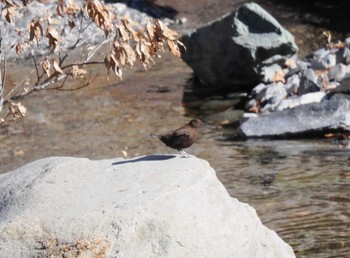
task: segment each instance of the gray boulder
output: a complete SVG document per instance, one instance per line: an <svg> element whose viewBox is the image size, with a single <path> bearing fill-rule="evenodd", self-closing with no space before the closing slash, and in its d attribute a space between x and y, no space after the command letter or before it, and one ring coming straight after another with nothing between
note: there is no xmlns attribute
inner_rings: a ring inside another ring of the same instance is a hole
<svg viewBox="0 0 350 258"><path fill-rule="evenodd" d="M196 158L181 158L177 156L157 155L134 158L92 161L87 159L75 158L49 158L36 161L14 171L0 176L0 252L2 257L167 257L285 257L295 257L291 247L281 240L276 233L263 226L254 209L236 199L231 198L207 162Z"/></svg>
<svg viewBox="0 0 350 258"><path fill-rule="evenodd" d="M262 81L269 82L274 74L284 64L286 59L294 57L298 50L292 35L286 30L268 13L258 5L254 3L249 3L243 5L236 10L187 35L183 36L181 40L186 46L187 50L182 53L182 58L193 70L195 74L204 85L219 87L224 86L238 87L243 84L253 84Z"/></svg>
<svg viewBox="0 0 350 258"><path fill-rule="evenodd" d="M277 138L293 136L297 136L314 135L331 131L338 130L350 131L350 96L339 93L331 96L329 99L325 97L320 103L312 103L301 105L291 109L287 109L270 113L263 114L256 117L249 118L240 125L239 129L243 136L249 138Z"/></svg>

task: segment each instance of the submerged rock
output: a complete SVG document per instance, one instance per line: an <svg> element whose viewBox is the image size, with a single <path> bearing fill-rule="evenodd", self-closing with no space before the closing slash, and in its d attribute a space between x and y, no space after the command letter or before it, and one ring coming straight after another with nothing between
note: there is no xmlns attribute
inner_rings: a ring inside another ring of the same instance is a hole
<svg viewBox="0 0 350 258"><path fill-rule="evenodd" d="M87 159L55 157L36 161L14 171L0 176L0 248L2 257L78 257L145 257L286 257L295 257L292 248L280 239L276 233L263 226L254 209L236 199L231 198L207 162L196 158L179 158L178 156L156 155L127 159L120 159L93 161Z"/></svg>
<svg viewBox="0 0 350 258"><path fill-rule="evenodd" d="M187 50L182 53L182 58L193 70L195 74L203 84L216 87L229 86L233 88L238 87L243 84L252 84L262 81L270 81L275 72L284 64L286 60L292 57L297 53L298 49L291 34L287 31L268 13L258 5L254 3L249 3L243 5L235 11L199 29L188 35L183 36L181 40L186 46Z"/></svg>

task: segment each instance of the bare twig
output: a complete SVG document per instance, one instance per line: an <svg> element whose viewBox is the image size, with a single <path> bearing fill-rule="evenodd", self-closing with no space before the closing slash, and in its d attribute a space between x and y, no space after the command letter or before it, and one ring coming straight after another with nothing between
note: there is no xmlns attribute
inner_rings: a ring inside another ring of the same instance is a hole
<svg viewBox="0 0 350 258"><path fill-rule="evenodd" d="M68 75L66 74L62 74L64 75L56 76L57 75L52 76L52 78L48 81L43 84L37 86L36 90L42 90L47 88L51 85L55 83L65 79Z"/></svg>
<svg viewBox="0 0 350 258"><path fill-rule="evenodd" d="M98 44L88 55L85 60L88 61L91 59L102 46L110 42L111 42L112 38L109 38L105 40Z"/></svg>
<svg viewBox="0 0 350 258"><path fill-rule="evenodd" d="M0 84L1 82L0 89L0 111L2 110L3 104L3 98L5 82L6 72L6 60L4 56L4 60L1 59L2 57L2 30L0 29ZM4 66L3 64L4 62Z"/></svg>
<svg viewBox="0 0 350 258"><path fill-rule="evenodd" d="M7 61L6 54L4 54L4 57L2 61L3 62L3 66L1 78L2 78L1 81L1 89L2 87L1 94L2 92L1 97L2 97L3 92L5 88L5 86L6 80L5 82L7 70L6 68L7 66Z"/></svg>
<svg viewBox="0 0 350 258"><path fill-rule="evenodd" d="M97 77L96 75L92 80L90 80L91 74L89 75L89 79L88 79L81 85L79 87L67 89L61 88L53 88L53 89L61 91L75 91L83 88L88 86L94 82Z"/></svg>
<svg viewBox="0 0 350 258"><path fill-rule="evenodd" d="M39 76L39 72L37 63L35 58L30 48L28 48L29 54L33 61L36 73L37 79L36 85L38 85L40 81L42 76Z"/></svg>
<svg viewBox="0 0 350 258"><path fill-rule="evenodd" d="M63 87L68 77L67 73L65 77L64 77L63 81L60 86L59 86L53 89L58 89Z"/></svg>

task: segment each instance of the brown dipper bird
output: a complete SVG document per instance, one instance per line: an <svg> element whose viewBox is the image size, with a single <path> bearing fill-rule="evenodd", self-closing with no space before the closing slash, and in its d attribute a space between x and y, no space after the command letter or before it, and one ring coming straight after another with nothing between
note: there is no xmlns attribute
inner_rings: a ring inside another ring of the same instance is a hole
<svg viewBox="0 0 350 258"><path fill-rule="evenodd" d="M158 135L152 134L150 135L151 137L160 139L165 145L169 147L177 150L181 153L183 157L189 157L189 156L183 149L190 147L196 140L198 136L198 132L197 129L203 125L202 121L198 119L193 119L187 124L173 131L163 135Z"/></svg>

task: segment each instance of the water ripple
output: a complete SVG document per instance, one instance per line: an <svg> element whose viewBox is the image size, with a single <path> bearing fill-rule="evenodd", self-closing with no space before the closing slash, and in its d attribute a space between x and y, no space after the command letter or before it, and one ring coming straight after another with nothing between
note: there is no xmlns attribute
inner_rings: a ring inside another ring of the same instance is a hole
<svg viewBox="0 0 350 258"><path fill-rule="evenodd" d="M350 257L350 199L349 152L339 150L331 142L313 141L246 141L221 144L221 154L220 162L211 162L218 174L219 178L232 196L250 204L255 207L264 224L273 229L287 242L292 246L298 257ZM229 149L234 149L234 154Z"/></svg>

